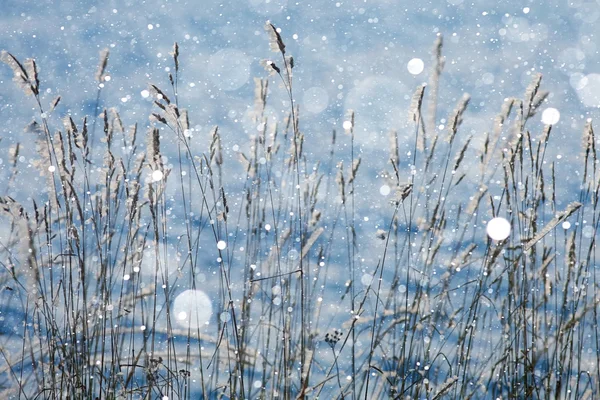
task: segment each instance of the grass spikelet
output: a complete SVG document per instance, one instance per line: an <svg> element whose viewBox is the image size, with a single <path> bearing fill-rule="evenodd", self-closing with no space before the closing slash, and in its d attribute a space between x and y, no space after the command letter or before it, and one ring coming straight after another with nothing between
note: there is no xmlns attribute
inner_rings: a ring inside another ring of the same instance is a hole
<svg viewBox="0 0 600 400"><path fill-rule="evenodd" d="M33 120L24 128L23 132L29 134L33 134L37 136L43 135L44 133L42 126L37 122L38 121Z"/></svg>
<svg viewBox="0 0 600 400"><path fill-rule="evenodd" d="M269 36L269 43L271 51L275 52L279 52L283 55L285 55L285 45L277 28L271 23L267 21L264 28L267 32Z"/></svg>
<svg viewBox="0 0 600 400"><path fill-rule="evenodd" d="M530 250L533 246L549 233L557 226L568 218L582 206L582 204L578 202L571 202L564 211L557 213L553 219L549 222L530 240L525 243L524 250L526 251Z"/></svg>
<svg viewBox="0 0 600 400"><path fill-rule="evenodd" d="M19 156L20 150L20 143L17 143L9 148L9 164L11 165L14 175L18 172L17 164Z"/></svg>
<svg viewBox="0 0 600 400"><path fill-rule="evenodd" d="M544 283L544 301L546 302L549 297L552 296L552 292L553 288L552 281L548 277L548 269L552 262L555 260L556 254L551 252L545 248L543 254L542 260L542 264L540 268L539 274L542 278Z"/></svg>
<svg viewBox="0 0 600 400"><path fill-rule="evenodd" d="M528 113L527 118L531 118L531 117L535 116L543 102L546 100L550 93L547 91L541 91L543 92L538 92L536 96L533 101Z"/></svg>
<svg viewBox="0 0 600 400"><path fill-rule="evenodd" d="M425 171L429 170L430 165L433 160L439 137L437 134L433 137L433 140L426 159L425 166Z"/></svg>
<svg viewBox="0 0 600 400"><path fill-rule="evenodd" d="M392 166L394 171L394 175L396 179L395 184L398 185L400 184L400 174L397 166L395 161L396 160L390 159L390 163Z"/></svg>
<svg viewBox="0 0 600 400"><path fill-rule="evenodd" d="M479 207L480 202L488 191L488 187L486 185L482 185L472 197L471 195L471 200L468 205L466 209L467 216L468 215L472 215Z"/></svg>
<svg viewBox="0 0 600 400"><path fill-rule="evenodd" d="M424 94L426 86L427 85L423 84L418 87L415 91L412 97L409 110L409 121L416 123L420 120L421 116L421 109L423 101Z"/></svg>
<svg viewBox="0 0 600 400"><path fill-rule="evenodd" d="M80 148L81 149L87 149L88 136L87 121L87 117L85 117L83 121L83 124L81 134L81 140L77 140L77 135L75 135L76 141L75 139L76 146Z"/></svg>
<svg viewBox="0 0 600 400"><path fill-rule="evenodd" d="M388 135L389 139L390 151L390 159L393 165L398 164L400 160L399 157L398 138L397 131L393 130L391 130Z"/></svg>
<svg viewBox="0 0 600 400"><path fill-rule="evenodd" d="M342 204L345 204L346 200L345 191L345 180L343 172L343 162L339 162L341 163L338 163L338 170L336 178L336 182L338 185L338 191L339 189Z"/></svg>
<svg viewBox="0 0 600 400"><path fill-rule="evenodd" d="M267 101L268 87L268 80L258 78L254 78L254 112L252 116L253 122L257 122L262 120Z"/></svg>
<svg viewBox="0 0 600 400"><path fill-rule="evenodd" d="M442 54L443 42L443 35L438 35L434 43L433 50L433 66L429 80L429 86L430 88L428 98L429 98L428 111L428 118L426 128L431 132L435 131L436 121L436 117L438 109L438 94L440 77L445 64L444 58Z"/></svg>
<svg viewBox="0 0 600 400"><path fill-rule="evenodd" d="M61 100L61 96L56 96L51 103L50 106L49 112L52 112L57 107Z"/></svg>
<svg viewBox="0 0 600 400"><path fill-rule="evenodd" d="M518 101L514 98L508 98L504 100L504 101L500 111L496 116L494 120L493 128L493 132L490 138L490 143L485 148L483 159L483 169L487 166L491 160L500 138L503 131L506 120L508 119L513 108L513 107Z"/></svg>
<svg viewBox="0 0 600 400"><path fill-rule="evenodd" d="M37 85L34 81L32 84L31 78L23 66L12 54L8 52L3 50L0 54L0 61L6 64L12 69L13 73L13 81L23 90L26 95L37 95ZM32 70L32 65L30 64L28 69ZM33 63L33 67L35 71L35 63ZM36 81L37 79L37 71L36 73Z"/></svg>
<svg viewBox="0 0 600 400"><path fill-rule="evenodd" d="M409 117L409 122L413 122L416 126L417 132L417 140L416 144L419 151L424 151L426 147L426 143L425 130L422 123L423 119L421 111L422 107L423 99L426 86L425 84L419 86L413 95L410 106Z"/></svg>
<svg viewBox="0 0 600 400"><path fill-rule="evenodd" d="M189 117L188 110L184 109L182 109L181 111L180 109L179 124L180 126L183 131L184 135L188 132L185 131L189 131L190 127Z"/></svg>
<svg viewBox="0 0 600 400"><path fill-rule="evenodd" d="M348 184L351 184L355 179L357 175L357 172L360 166L361 162L361 158L360 157L356 159L355 159L350 169L349 173Z"/></svg>
<svg viewBox="0 0 600 400"><path fill-rule="evenodd" d="M568 237L566 247L568 250L566 257L566 265L568 266L568 270L571 271L575 267L577 260L576 240L576 236L577 232L573 231Z"/></svg>
<svg viewBox="0 0 600 400"><path fill-rule="evenodd" d="M112 124L111 124L118 132L123 133L125 132L122 121L119 114L118 110L116 108L112 107L110 110L112 117Z"/></svg>
<svg viewBox="0 0 600 400"><path fill-rule="evenodd" d="M37 65L34 59L30 58L25 61L25 67L28 73L29 81L31 86L31 90L34 95L37 95L39 92L39 78L37 69Z"/></svg>
<svg viewBox="0 0 600 400"><path fill-rule="evenodd" d="M440 388L436 394L434 395L432 399L435 400L441 399L455 384L458 380L459 379L457 376L453 376L447 380Z"/></svg>
<svg viewBox="0 0 600 400"><path fill-rule="evenodd" d="M174 62L175 70L177 73L179 70L179 47L177 42L175 42L173 47L173 51L172 54Z"/></svg>
<svg viewBox="0 0 600 400"><path fill-rule="evenodd" d="M401 185L400 184L396 190L396 193L394 203L396 205L404 202L410 195L412 192L413 186L412 182L407 184Z"/></svg>
<svg viewBox="0 0 600 400"><path fill-rule="evenodd" d="M434 69L435 73L439 76L444 68L445 62L443 55L442 57L443 39L443 35L438 35L434 43L434 50L433 52L435 64L434 65Z"/></svg>
<svg viewBox="0 0 600 400"><path fill-rule="evenodd" d="M147 155L146 157L153 171L162 171L162 158L160 148L160 133L157 128L149 129L147 148Z"/></svg>
<svg viewBox="0 0 600 400"><path fill-rule="evenodd" d="M593 163L596 164L597 158L595 144L595 136L591 120L587 120L585 125L583 133L583 144L582 146L584 154L583 153L584 161L584 174L583 178L584 184L587 180L588 170L588 160L591 152Z"/></svg>
<svg viewBox="0 0 600 400"><path fill-rule="evenodd" d="M67 173L66 168L67 165L65 148L62 133L58 130L54 135L53 141L55 145L54 147L54 151L58 166L58 171L61 177L62 177Z"/></svg>
<svg viewBox="0 0 600 400"><path fill-rule="evenodd" d="M221 187L220 192L222 201L223 209L223 214L222 212L223 219L226 223L227 221L227 216L229 212L229 207L227 201L227 200L224 189L225 188Z"/></svg>
<svg viewBox="0 0 600 400"><path fill-rule="evenodd" d="M260 65L268 72L270 76L276 74L281 75L281 70L276 64L274 61L266 59L262 60L261 59Z"/></svg>
<svg viewBox="0 0 600 400"><path fill-rule="evenodd" d="M30 226L29 218L22 205L9 196L2 196L0 199L0 213L10 218L16 227L19 245L19 255L22 259L21 263L27 266L29 270L26 277L29 283L27 289L33 293L38 293L38 286L41 282L39 269L37 265L36 256L36 248L32 234L34 230Z"/></svg>
<svg viewBox="0 0 600 400"><path fill-rule="evenodd" d="M212 129L211 134L211 141L209 150L210 152L210 162L213 163L213 162L220 166L223 162L222 149L221 145L220 136L218 132L218 126L216 126Z"/></svg>
<svg viewBox="0 0 600 400"><path fill-rule="evenodd" d="M543 130L539 142L539 146L545 146L547 143L552 129L552 125L546 125Z"/></svg>
<svg viewBox="0 0 600 400"><path fill-rule="evenodd" d="M457 156L452 171L456 171L459 167L464 158L464 156L472 139L471 135L467 140Z"/></svg>
<svg viewBox="0 0 600 400"><path fill-rule="evenodd" d="M449 133L447 141L450 143L452 143L458 131L459 126L462 124L462 118L470 100L470 94L465 93L459 101L456 107L449 120Z"/></svg>
<svg viewBox="0 0 600 400"><path fill-rule="evenodd" d="M153 84L149 84L150 92L158 101L155 101L155 104L160 107L164 110L164 106L159 102L163 100L168 104L172 103L171 102L168 96L160 89L155 85Z"/></svg>
<svg viewBox="0 0 600 400"><path fill-rule="evenodd" d="M106 47L105 49L101 50L100 53L100 59L99 63L95 77L96 81L100 83L104 81L105 79L105 74L110 52Z"/></svg>
<svg viewBox="0 0 600 400"><path fill-rule="evenodd" d="M109 121L109 118L107 109L104 109L100 116L102 118L103 122L103 131L105 136L101 139L102 142L107 144L107 147L110 147L112 143L113 131L113 130Z"/></svg>
<svg viewBox="0 0 600 400"><path fill-rule="evenodd" d="M157 122L161 123L165 125L168 125L168 123L166 119L162 116L159 114L155 113L151 113L150 117L149 118L150 121Z"/></svg>
<svg viewBox="0 0 600 400"><path fill-rule="evenodd" d="M173 103L167 105L165 115L165 119L167 120L167 124L173 129L179 132L180 130L179 122L180 120L180 115L179 108Z"/></svg>
<svg viewBox="0 0 600 400"><path fill-rule="evenodd" d="M534 100L538 92L541 83L542 77L542 73L536 73L533 77L530 83L527 87L524 96L528 111L527 115L529 115L533 109Z"/></svg>

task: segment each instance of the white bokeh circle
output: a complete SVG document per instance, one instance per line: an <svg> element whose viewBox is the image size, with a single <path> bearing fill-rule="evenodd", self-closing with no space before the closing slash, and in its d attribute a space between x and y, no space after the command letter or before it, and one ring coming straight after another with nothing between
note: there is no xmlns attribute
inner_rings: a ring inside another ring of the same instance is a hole
<svg viewBox="0 0 600 400"><path fill-rule="evenodd" d="M196 329L204 327L209 322L212 315L212 302L206 293L200 290L186 290L177 296L174 301L172 311L178 324L183 327L187 328Z"/></svg>
<svg viewBox="0 0 600 400"><path fill-rule="evenodd" d="M239 89L245 85L250 80L250 71L251 59L240 50L232 49L222 49L209 57L208 66L209 76L212 83L220 89L226 91L231 91Z"/></svg>
<svg viewBox="0 0 600 400"><path fill-rule="evenodd" d="M489 237L494 240L498 241L505 240L510 235L511 227L509 222L505 218L497 217L492 219L487 223L486 232Z"/></svg>

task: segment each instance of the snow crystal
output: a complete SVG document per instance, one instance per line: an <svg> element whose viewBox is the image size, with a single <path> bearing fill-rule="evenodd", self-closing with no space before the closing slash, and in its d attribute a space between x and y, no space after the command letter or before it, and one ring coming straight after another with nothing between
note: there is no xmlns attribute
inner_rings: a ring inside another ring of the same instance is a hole
<svg viewBox="0 0 600 400"><path fill-rule="evenodd" d="M227 245L225 241L221 240L220 239L217 243L217 247L219 250L223 250L225 249Z"/></svg>
<svg viewBox="0 0 600 400"><path fill-rule="evenodd" d="M505 218L497 217L490 220L487 225L486 231L488 235L491 239L499 241L501 240L505 240L510 234L511 227L509 222Z"/></svg>

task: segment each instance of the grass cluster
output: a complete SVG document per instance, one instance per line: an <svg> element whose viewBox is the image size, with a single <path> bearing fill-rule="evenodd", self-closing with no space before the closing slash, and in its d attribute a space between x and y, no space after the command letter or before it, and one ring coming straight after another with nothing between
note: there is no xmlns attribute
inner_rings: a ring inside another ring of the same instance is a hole
<svg viewBox="0 0 600 400"><path fill-rule="evenodd" d="M507 98L492 126L478 133L483 141L459 133L470 96L460 98L443 131L439 127L438 85L444 66L441 37L435 43L429 84L417 88L408 114L412 125L410 157L401 156L397 133L392 131L380 168L392 193L384 228L372 233L358 224L358 210L369 196L357 182L363 170L354 131L354 112L348 112L343 125L345 133L317 143L306 143L294 97L293 62L276 27L266 24L275 58L264 62L272 78L255 80L254 119L261 128L238 153L246 180L233 181L223 153L221 132L215 127L203 153L197 153L193 126L178 94L180 64L178 44L172 52L174 68L166 87L148 87L155 105L143 146L138 124L126 128L116 109L101 109L89 119L78 121L52 113L61 98L44 105L35 60L21 63L7 51L0 58L12 69L16 83L31 97L38 110L23 140L35 140L42 190L29 200L7 195L0 197L1 213L6 228L1 237L0 316L5 321L23 321L4 328L0 337L0 390L6 398L190 399L195 398L265 399L486 398L592 398L600 392L600 332L597 324L596 235L599 213L600 178L594 132L589 122L584 131L578 191L561 192L561 170L545 157L553 127L536 128L533 119L548 95L540 89L541 75L535 76L522 99ZM274 123L265 117L269 82L278 81L290 104L287 119ZM206 301L175 311L174 300L183 290L210 294L214 309L208 325L202 323ZM25 177L19 169L19 143L9 149L4 193L19 193L12 185ZM485 235L486 222L497 215L508 219L512 230L506 240L494 241ZM96 76L100 100L109 54L103 52ZM329 147L321 161L306 149L310 146ZM376 265L364 265L363 252L378 252ZM364 250L374 240L381 245Z"/></svg>

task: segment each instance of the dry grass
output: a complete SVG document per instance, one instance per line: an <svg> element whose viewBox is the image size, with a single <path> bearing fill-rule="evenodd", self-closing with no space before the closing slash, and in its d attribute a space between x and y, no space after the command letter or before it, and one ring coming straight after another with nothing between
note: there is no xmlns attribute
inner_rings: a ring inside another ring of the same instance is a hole
<svg viewBox="0 0 600 400"><path fill-rule="evenodd" d="M169 74L169 90L150 85L154 106L145 147L140 145L138 124L126 128L115 109L99 109L102 86L97 89L97 117L76 121L48 113L39 95L40 84L34 60L22 64L7 51L0 58L12 69L17 85L33 98L39 112L26 130L36 139L39 172L47 190L25 204L8 196L0 197L0 212L9 231L1 240L0 311L3 318L22 318L23 324L5 329L0 337L0 390L9 398L91 398L106 399L165 398L429 398L589 398L600 392L600 337L597 322L596 243L600 186L594 131L589 123L584 132L580 190L574 194L557 191L560 168L545 158L553 127L536 128L531 121L548 94L541 91L541 75L535 77L521 100L508 98L480 148L461 133L462 118L468 118L469 95L463 96L449 116L445 133L435 127L441 111L437 97L444 66L441 37L435 42L430 85L417 88L409 111L414 130L411 159L401 159L397 133L391 131L388 170L382 173L394 194L384 228L368 233L356 223L361 200L361 161L356 152L353 111L346 116L345 136L332 135L328 158L319 164L307 151L294 98L292 72L294 64L276 27L266 26L276 58L263 64L280 81L290 104L288 118L272 124L265 115L269 81L256 79L254 118L263 127L238 154L246 178L241 185L229 179L220 130L215 126L204 154L193 152L190 118L178 95L180 54L176 43L173 50L174 75ZM192 304L187 311L189 325L183 327L173 301L182 290L205 290L214 298L209 328L194 326L192 317L205 311ZM485 223L495 216L504 216L512 226L509 238L495 242L485 236ZM360 242L379 254L377 265L363 265ZM103 50L96 77L100 83L109 65L108 52ZM15 161L5 185L7 192L20 176ZM6 150L14 161L20 150L19 144ZM163 142L168 136L176 144L165 149ZM119 146L129 149L124 155L114 150ZM55 109L60 97L46 108ZM172 163L164 163L165 151Z"/></svg>

